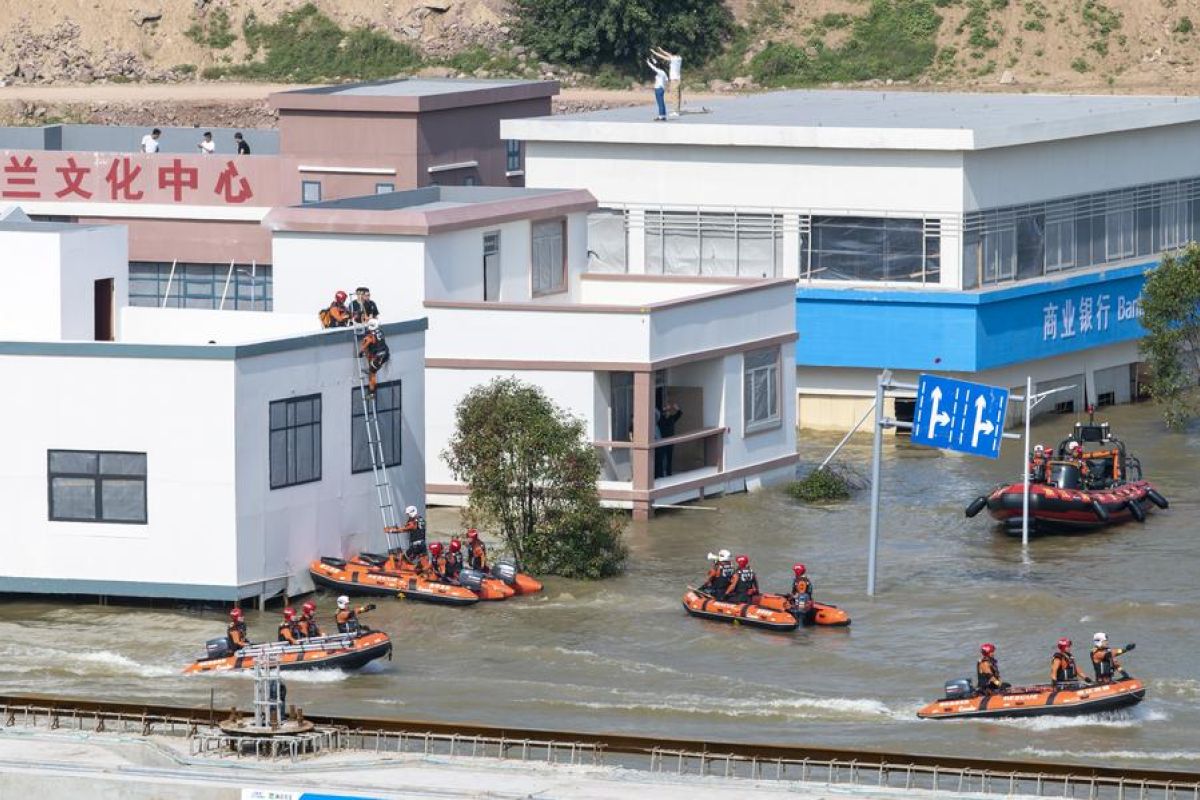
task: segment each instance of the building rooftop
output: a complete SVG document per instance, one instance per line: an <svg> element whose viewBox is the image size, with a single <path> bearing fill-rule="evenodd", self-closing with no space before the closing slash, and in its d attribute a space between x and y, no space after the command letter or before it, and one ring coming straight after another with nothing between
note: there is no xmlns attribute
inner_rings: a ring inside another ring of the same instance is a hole
<svg viewBox="0 0 1200 800"><path fill-rule="evenodd" d="M526 218L540 218L594 209L597 205L594 197L587 190L539 189L516 187L431 187L341 199L271 210L262 224L274 231L410 235L426 235L437 232L489 225Z"/></svg>
<svg viewBox="0 0 1200 800"><path fill-rule="evenodd" d="M554 81L457 79L421 78L413 77L298 89L271 94L268 100L274 108L282 110L372 111L415 112L550 97L558 93L559 85Z"/></svg>
<svg viewBox="0 0 1200 800"><path fill-rule="evenodd" d="M504 120L501 137L526 140L864 149L978 150L1187 123L1200 122L1200 97L997 94L958 94L905 91L901 92L840 91L780 91L718 101L703 107L693 106L680 117L655 122L651 106L631 107L550 117Z"/></svg>
<svg viewBox="0 0 1200 800"><path fill-rule="evenodd" d="M61 233L73 233L102 228L111 227L111 225L95 224L85 224L65 222L36 221L12 219L0 219L0 232Z"/></svg>

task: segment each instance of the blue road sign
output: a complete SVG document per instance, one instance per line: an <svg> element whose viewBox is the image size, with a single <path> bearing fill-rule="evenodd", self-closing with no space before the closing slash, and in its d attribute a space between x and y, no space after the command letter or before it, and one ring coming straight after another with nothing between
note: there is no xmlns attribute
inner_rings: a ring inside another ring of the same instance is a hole
<svg viewBox="0 0 1200 800"><path fill-rule="evenodd" d="M919 378L911 441L916 444L994 458L999 456L1009 392L1007 388L996 387L932 375L922 374Z"/></svg>

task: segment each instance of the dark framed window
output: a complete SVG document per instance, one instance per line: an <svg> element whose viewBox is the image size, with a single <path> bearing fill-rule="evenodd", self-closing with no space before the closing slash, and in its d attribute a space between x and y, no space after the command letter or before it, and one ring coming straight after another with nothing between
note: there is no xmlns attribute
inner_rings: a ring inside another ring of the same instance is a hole
<svg viewBox="0 0 1200 800"><path fill-rule="evenodd" d="M301 201L305 204L321 202L322 188L320 181L302 181Z"/></svg>
<svg viewBox="0 0 1200 800"><path fill-rule="evenodd" d="M510 139L506 141L506 171L510 173L514 172L518 172L522 170L522 144L520 140Z"/></svg>
<svg viewBox="0 0 1200 800"><path fill-rule="evenodd" d="M390 182L386 183L375 183L375 194L385 194L395 192L395 184Z"/></svg>
<svg viewBox="0 0 1200 800"><path fill-rule="evenodd" d="M378 383L376 393L376 412L379 424L380 441L383 447L384 467L399 466L402 462L402 417L401 380ZM353 388L351 396L351 472L355 474L372 470L372 465L360 388Z"/></svg>
<svg viewBox="0 0 1200 800"><path fill-rule="evenodd" d="M484 233L483 238L483 267L484 301L498 301L500 292L500 231Z"/></svg>
<svg viewBox="0 0 1200 800"><path fill-rule="evenodd" d="M532 250L531 254L532 294L536 296L566 291L566 222L564 218L533 222L532 227Z"/></svg>
<svg viewBox="0 0 1200 800"><path fill-rule="evenodd" d="M125 524L147 524L147 453L110 451L48 450L49 520L56 521L94 522Z"/></svg>
<svg viewBox="0 0 1200 800"><path fill-rule="evenodd" d="M322 404L320 394L274 401L269 403L269 434L270 486L272 490L321 480L322 451L321 446L321 426Z"/></svg>

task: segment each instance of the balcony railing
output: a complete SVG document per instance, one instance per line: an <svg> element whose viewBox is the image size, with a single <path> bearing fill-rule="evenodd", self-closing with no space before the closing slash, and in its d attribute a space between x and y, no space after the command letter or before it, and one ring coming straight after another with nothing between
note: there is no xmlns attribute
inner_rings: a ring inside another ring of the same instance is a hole
<svg viewBox="0 0 1200 800"><path fill-rule="evenodd" d="M601 461L601 482L628 484L630 489L647 491L719 472L723 466L723 450L724 438L729 429L722 426L694 430L664 439L658 439L648 446L620 440L595 441L593 445L597 448ZM670 474L655 478L656 453L662 453L664 448L671 448ZM635 462L641 452L647 454L646 485L635 485Z"/></svg>

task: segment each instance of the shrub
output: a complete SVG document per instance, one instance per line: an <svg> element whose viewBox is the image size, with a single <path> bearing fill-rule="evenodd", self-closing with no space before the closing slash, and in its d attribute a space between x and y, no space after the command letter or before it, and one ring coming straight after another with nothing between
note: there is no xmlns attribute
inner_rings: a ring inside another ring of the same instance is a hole
<svg viewBox="0 0 1200 800"><path fill-rule="evenodd" d="M226 10L221 8L216 8L202 20L194 22L185 32L185 36L200 45L215 49L226 49L236 41L237 35L233 32L230 19Z"/></svg>
<svg viewBox="0 0 1200 800"><path fill-rule="evenodd" d="M786 491L793 498L805 503L820 503L833 502L848 499L854 490L862 487L863 483L861 477L848 468L832 464L814 470L803 478L787 485Z"/></svg>

